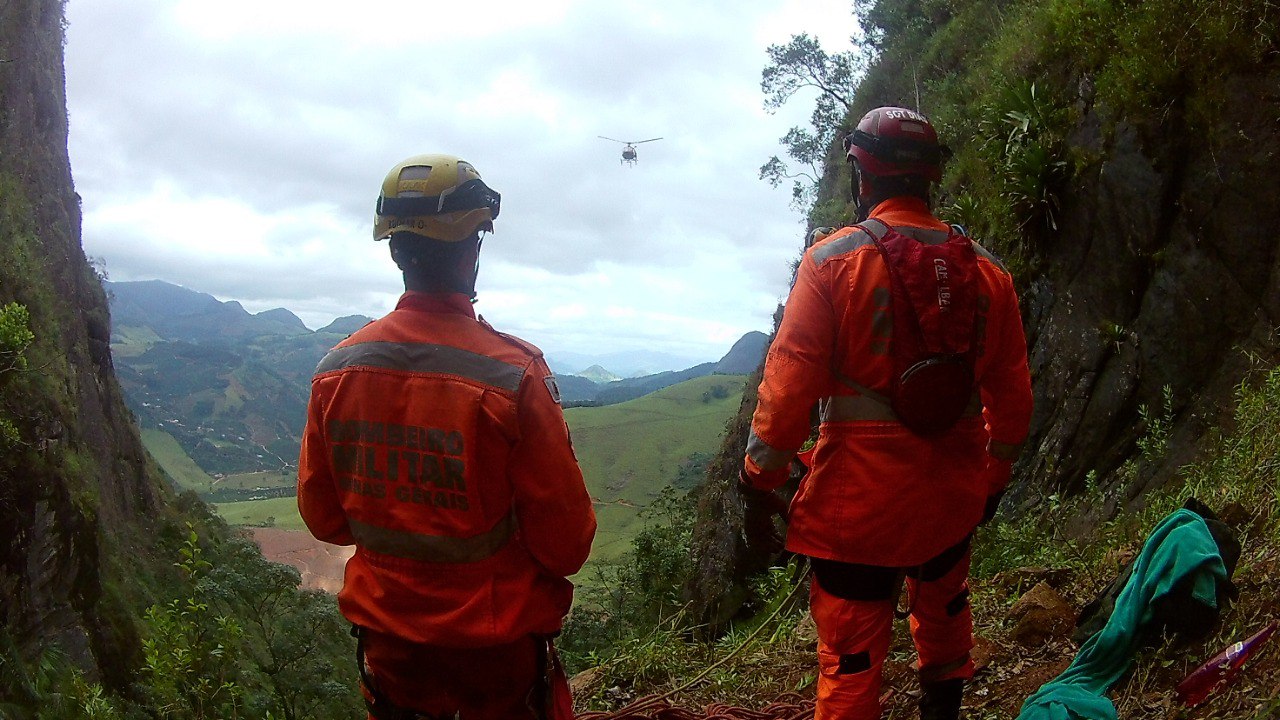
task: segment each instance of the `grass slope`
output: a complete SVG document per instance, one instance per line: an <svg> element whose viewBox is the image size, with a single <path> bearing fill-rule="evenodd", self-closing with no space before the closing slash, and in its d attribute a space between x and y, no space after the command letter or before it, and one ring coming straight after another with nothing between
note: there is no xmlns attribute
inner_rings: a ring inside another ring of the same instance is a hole
<svg viewBox="0 0 1280 720"><path fill-rule="evenodd" d="M214 504L215 509L230 525L268 526L288 530L306 530L298 513L296 497L288 497Z"/></svg>
<svg viewBox="0 0 1280 720"><path fill-rule="evenodd" d="M151 345L164 340L149 327L127 326L116 326L112 328L111 347L113 356L120 357L132 357L143 354Z"/></svg>
<svg viewBox="0 0 1280 720"><path fill-rule="evenodd" d="M589 491L596 501L599 528L593 549L593 560L613 558L627 550L640 525L637 521L640 511L675 479L681 462L694 453L713 453L718 447L726 424L737 411L746 377L739 375L711 375L683 382L637 399L611 406L571 408L564 411Z"/></svg>
<svg viewBox="0 0 1280 720"><path fill-rule="evenodd" d="M247 489L293 487L297 485L297 474L294 469L277 471L261 471L228 475L217 483L216 487L220 489Z"/></svg>
<svg viewBox="0 0 1280 720"><path fill-rule="evenodd" d="M141 434L144 446L180 490L192 490L198 493L208 491L213 486L213 479L198 466L183 449L172 435L164 431L152 429L142 429Z"/></svg>

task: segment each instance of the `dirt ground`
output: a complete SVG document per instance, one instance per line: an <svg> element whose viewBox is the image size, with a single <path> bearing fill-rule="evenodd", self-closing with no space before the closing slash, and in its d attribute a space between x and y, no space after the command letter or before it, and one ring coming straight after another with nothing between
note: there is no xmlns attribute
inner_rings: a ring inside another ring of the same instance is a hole
<svg viewBox="0 0 1280 720"><path fill-rule="evenodd" d="M317 541L308 532L284 530L276 528L250 528L252 537L259 546L265 558L273 562L291 565L301 572L301 586L308 589L317 589L334 595L341 589L345 563L354 554L354 546L337 546Z"/></svg>

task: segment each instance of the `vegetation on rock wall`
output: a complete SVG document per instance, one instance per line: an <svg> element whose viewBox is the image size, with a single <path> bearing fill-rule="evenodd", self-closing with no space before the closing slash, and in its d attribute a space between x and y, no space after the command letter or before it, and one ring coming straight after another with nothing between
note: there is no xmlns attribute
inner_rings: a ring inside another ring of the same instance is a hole
<svg viewBox="0 0 1280 720"><path fill-rule="evenodd" d="M0 390L13 374L26 371L30 366L24 353L34 338L29 328L29 314L24 306L13 301L0 308ZM0 452L7 456L21 441L20 434L11 417L0 414Z"/></svg>
<svg viewBox="0 0 1280 720"><path fill-rule="evenodd" d="M298 572L290 567L265 561L252 541L232 536L192 493L182 496L174 512L192 518L182 530L170 524L155 541L155 550L170 557L173 572L164 572L162 582L144 562L129 568L132 576L163 587L154 589L155 600L148 608L127 608L139 625L141 660L126 691L105 687L56 644L45 646L33 660L26 660L7 633L0 633L0 717L22 720L48 718L63 720L110 720L153 717L190 720L244 717L284 720L353 718L362 708L356 684L353 642L331 596L317 591L300 591Z"/></svg>

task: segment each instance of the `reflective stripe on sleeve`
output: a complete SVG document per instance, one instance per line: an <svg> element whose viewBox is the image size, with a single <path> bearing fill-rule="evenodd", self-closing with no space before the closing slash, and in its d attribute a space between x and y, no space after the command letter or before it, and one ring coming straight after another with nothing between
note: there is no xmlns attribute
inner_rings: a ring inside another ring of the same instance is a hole
<svg viewBox="0 0 1280 720"><path fill-rule="evenodd" d="M825 243L817 245L812 251L813 262L817 265L821 265L831 258L848 253L865 246L873 244L873 240L868 232L856 230L848 234Z"/></svg>
<svg viewBox="0 0 1280 720"><path fill-rule="evenodd" d="M508 514L491 529L481 534L466 538L423 534L386 528L365 523L349 518L348 522L358 545L366 550L395 557L425 562L448 563L465 563L483 560L497 553L508 541L514 533L515 525L514 515Z"/></svg>
<svg viewBox="0 0 1280 720"><path fill-rule="evenodd" d="M329 352L316 367L316 375L357 366L373 367L412 372L449 374L477 381L487 385L513 392L518 391L524 374L524 367L509 364L484 355L457 348L435 344L374 341L337 348Z"/></svg>
<svg viewBox="0 0 1280 720"><path fill-rule="evenodd" d="M778 469L787 465L795 453L776 449L766 443L758 437L752 428L748 438L746 451L752 460L761 470L766 472Z"/></svg>

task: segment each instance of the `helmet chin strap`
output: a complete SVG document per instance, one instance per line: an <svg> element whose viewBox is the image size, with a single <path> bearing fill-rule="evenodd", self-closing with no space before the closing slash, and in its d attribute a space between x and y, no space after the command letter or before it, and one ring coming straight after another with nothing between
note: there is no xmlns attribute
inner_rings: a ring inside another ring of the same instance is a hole
<svg viewBox="0 0 1280 720"><path fill-rule="evenodd" d="M866 220L869 216L870 210L872 209L869 203L865 202L862 197L858 197L855 202L856 212L856 221L860 223Z"/></svg>
<svg viewBox="0 0 1280 720"><path fill-rule="evenodd" d="M869 202L869 197L864 198L861 194L861 175L857 162L851 160L849 164L851 169L851 193L855 203L856 215L856 222L860 223L866 220L872 207Z"/></svg>
<svg viewBox="0 0 1280 720"><path fill-rule="evenodd" d="M472 304L477 303L477 292L475 288L478 279L480 250L482 245L485 233L482 230L477 237L476 245L474 266L470 278L469 287L465 288Z"/></svg>

